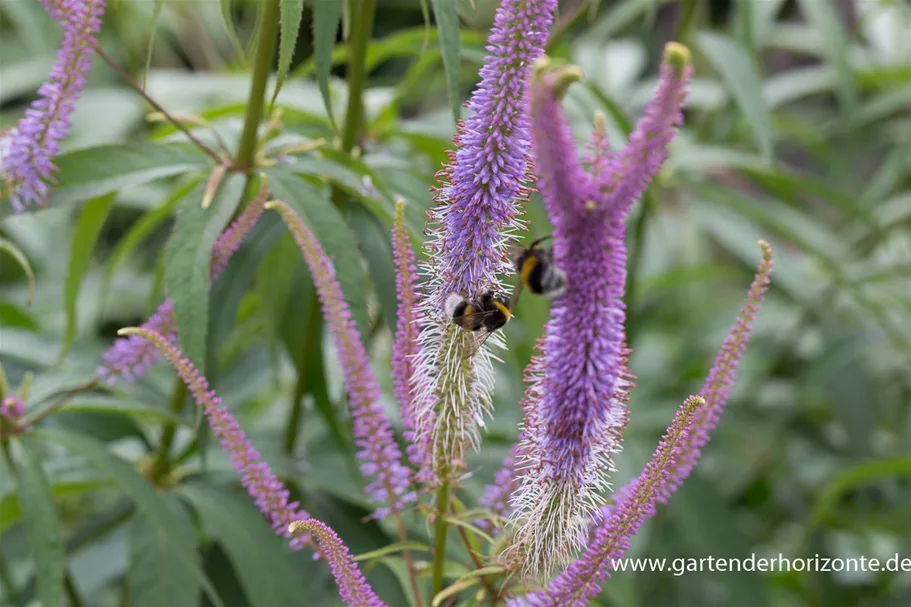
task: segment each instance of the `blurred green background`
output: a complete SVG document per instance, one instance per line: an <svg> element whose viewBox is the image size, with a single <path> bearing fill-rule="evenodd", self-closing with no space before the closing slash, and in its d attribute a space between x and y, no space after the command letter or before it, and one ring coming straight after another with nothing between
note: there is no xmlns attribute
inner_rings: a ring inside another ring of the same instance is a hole
<svg viewBox="0 0 911 607"><path fill-rule="evenodd" d="M637 382L616 479L618 486L637 475L683 397L698 390L742 300L759 257L758 238L768 239L776 251L776 272L725 415L692 478L634 542L629 556L706 557L911 557L911 31L911 6L898 0L630 0L564 1L548 53L582 66L588 79L571 88L565 103L582 149L596 111L605 113L612 143L620 147L656 83L656 68L665 41L678 40L692 48L696 69L682 128L659 177L629 219L628 331ZM325 563L288 551L261 520L214 440L194 431L195 412L187 407L178 420L179 481L159 499L189 531L180 537L197 554L205 576L195 576L169 559L129 473L89 449L42 441L39 451L54 494L74 590L85 606L213 604L199 589L207 579L227 606L333 605L339 602ZM391 527L361 521L368 511L352 461L350 426L334 350L312 308L312 286L300 256L278 219L267 218L213 287L209 355L213 384L262 452L312 514L333 526L356 554L395 542ZM141 182L120 190L94 244L78 237L82 206L64 204L0 221L0 234L23 250L38 280L32 303L23 269L0 251L0 358L12 387L34 372L27 411L39 411L91 377L119 327L140 324L163 298L163 252L175 208L194 184L179 176ZM291 170L318 185L333 184L349 200L344 213L365 262L348 278L364 282L373 359L391 415L398 416L387 378L396 302L389 233L393 198L406 198L410 230L419 239L435 178L455 132L437 38L418 0L379 0L369 58L368 121L357 160L328 150L299 157ZM106 14L101 45L172 112L203 115L232 146L241 129L258 2L118 0ZM618 573L596 604L624 606L905 606L911 604L911 573L805 572L780 573ZM132 464L154 452L176 383L170 369L160 363L134 387L122 383L77 396L40 427L93 439ZM59 29L32 0L0 0L0 127L14 124L47 74L60 41ZM506 330L509 347L497 369L496 410L481 453L471 457L466 504L491 479L516 435L524 367L547 316L547 303L525 296ZM171 126L145 120L149 107L97 57L64 150L181 138ZM313 72L310 5L305 9L290 77L278 98L284 131L273 145L333 138ZM14 477L4 460L0 477L0 579L4 605L36 604L34 575ZM460 99L472 91L496 1L466 0L460 5ZM367 576L390 605L407 605L398 582L402 562L391 557L373 562ZM331 85L338 120L344 115L346 45L339 41ZM529 240L550 231L539 198L526 207ZM299 437L287 424L294 394L305 393ZM64 353L68 321L74 341ZM468 561L453 542L453 559Z"/></svg>

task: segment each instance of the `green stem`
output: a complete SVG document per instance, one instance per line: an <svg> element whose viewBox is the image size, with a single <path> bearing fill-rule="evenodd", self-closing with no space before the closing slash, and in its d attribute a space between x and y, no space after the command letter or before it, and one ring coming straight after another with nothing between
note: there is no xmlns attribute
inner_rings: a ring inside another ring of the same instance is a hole
<svg viewBox="0 0 911 607"><path fill-rule="evenodd" d="M301 422L303 415L303 397L311 391L308 382L310 359L310 355L316 348L318 342L321 338L320 323L321 307L314 288L309 305L310 313L307 323L305 336L297 370L297 378L294 390L291 410L285 427L284 446L285 453L292 454L300 431Z"/></svg>
<svg viewBox="0 0 911 607"><path fill-rule="evenodd" d="M433 605L433 598L443 589L444 579L443 575L445 562L445 555L448 525L446 518L449 508L450 486L447 473L437 495L437 517L435 523L435 531L434 554L432 570L432 579L430 599L429 603Z"/></svg>
<svg viewBox="0 0 911 607"><path fill-rule="evenodd" d="M161 438L151 472L151 480L156 484L171 470L170 454L176 432L176 422L167 420L164 424ZM186 385L178 377L169 404L168 410L177 415L182 414L187 393Z"/></svg>
<svg viewBox="0 0 911 607"><path fill-rule="evenodd" d="M349 154L356 146L361 130L364 114L363 94L366 82L366 57L368 44L372 31L376 4L376 0L349 0L350 13L353 21L351 31L348 70L348 103L342 138L342 149Z"/></svg>
<svg viewBox="0 0 911 607"><path fill-rule="evenodd" d="M266 86L270 75L278 37L279 19L279 0L262 0L261 24L254 61L253 76L244 119L244 125L235 165L238 170L249 170L253 168L258 129L263 116Z"/></svg>
<svg viewBox="0 0 911 607"><path fill-rule="evenodd" d="M700 3L699 0L684 0L680 18L674 39L679 42L685 43L688 37L696 18Z"/></svg>
<svg viewBox="0 0 911 607"><path fill-rule="evenodd" d="M20 605L18 592L16 588L15 583L10 573L6 558L0 552L0 585L3 589L7 599L11 605Z"/></svg>
<svg viewBox="0 0 911 607"><path fill-rule="evenodd" d="M67 571L64 580L64 587L66 594L69 599L71 607L82 607L82 602L79 596L72 578L71 572Z"/></svg>

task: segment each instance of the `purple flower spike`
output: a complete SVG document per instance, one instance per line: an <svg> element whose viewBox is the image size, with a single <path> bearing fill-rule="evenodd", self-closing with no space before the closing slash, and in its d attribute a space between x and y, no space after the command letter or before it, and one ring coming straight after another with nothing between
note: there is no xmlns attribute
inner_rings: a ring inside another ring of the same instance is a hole
<svg viewBox="0 0 911 607"><path fill-rule="evenodd" d="M628 548L630 538L636 534L644 521L654 514L657 503L662 502L666 486L671 480L673 467L684 451L694 418L705 406L705 401L701 397L691 396L684 402L657 448L651 460L637 479L629 488L624 499L614 507L610 516L599 527L583 555L545 588L517 598L507 603L511 607L584 607L590 604L590 599L601 592L601 583L609 577L613 560L622 556Z"/></svg>
<svg viewBox="0 0 911 607"><path fill-rule="evenodd" d="M292 522L288 531L293 534L308 533L316 537L326 561L328 562L338 588L340 597L348 607L386 607L385 603L379 598L367 582L347 548L334 530L324 523L315 519Z"/></svg>
<svg viewBox="0 0 911 607"><path fill-rule="evenodd" d="M415 391L410 379L414 376L415 358L420 350L416 309L418 288L414 254L405 224L404 213L404 201L400 200L396 204L392 241L396 271L396 287L398 306L398 319L392 359L392 373L395 395L400 406L402 421L405 428L404 438L408 444L407 453L412 464L419 471L426 468L426 463L429 458L429 440L415 441Z"/></svg>
<svg viewBox="0 0 911 607"><path fill-rule="evenodd" d="M630 377L626 367L623 294L626 256L623 219L604 207L596 210L591 203L598 192L576 155L574 140L559 101L569 84L581 77L577 69L569 68L557 73L538 73L532 86L532 114L535 157L542 196L552 221L555 262L567 275L567 291L554 300L541 351L544 356L531 366L521 444L524 452L516 466L520 482L512 501L512 520L516 532L506 560L521 560L523 572L536 578L565 563L584 545L587 536L585 522L600 504L601 494L608 487L607 476L613 469L612 454L619 449L620 434L627 421L625 402Z"/></svg>
<svg viewBox="0 0 911 607"><path fill-rule="evenodd" d="M554 301L542 348L543 358L527 392L522 441L524 452L517 466L520 485L513 498L515 537L505 556L507 562L521 562L523 573L537 578L570 561L574 553L585 545L588 537L588 520L599 511L609 486L608 475L614 471L612 455L620 449L620 438L629 416L625 405L632 378L627 368L624 295L626 275L625 219L629 209L663 161L667 146L679 121L690 56L685 48L672 42L667 48L658 92L624 152L611 159L602 126L596 125L593 171L599 174L597 181L587 174L575 152L575 142L560 102L569 85L582 77L575 66L552 72L546 60L537 65L531 91L531 107L534 153L542 196L553 226L554 264L566 273L567 290ZM630 160L643 157L650 163L645 169L620 173Z"/></svg>
<svg viewBox="0 0 911 607"><path fill-rule="evenodd" d="M399 512L405 504L417 498L409 487L410 472L401 462L402 455L380 401L381 393L365 349L336 276L334 267L313 234L296 212L284 202L275 200L266 204L266 208L276 210L288 226L310 270L328 327L337 347L352 416L356 443L360 449L361 469L364 475L373 479L364 490L375 504L387 504L389 508L379 508L374 515L380 519L391 511Z"/></svg>
<svg viewBox="0 0 911 607"><path fill-rule="evenodd" d="M311 543L307 536L292 536L288 526L295 521L309 518L308 514L300 509L297 502L289 502L290 493L273 473L267 463L260 461L260 456L228 409L221 405L221 400L214 391L210 389L207 381L187 358L163 335L141 328L120 329L119 334L140 336L159 350L172 366L183 381L197 404L201 406L215 435L219 437L222 448L229 454L232 465L240 476L243 485L261 511L270 522L278 535L291 539L291 545L296 551Z"/></svg>
<svg viewBox="0 0 911 607"><path fill-rule="evenodd" d="M103 364L97 371L97 376L113 387L120 377L131 384L144 375L161 357L157 348L139 335L134 334L124 338L118 338L102 356ZM210 269L212 280L216 279L227 266L228 262L240 247L263 213L265 201L268 197L267 182L263 174L260 193L250 202L238 218L231 223L219 237L213 248ZM161 334L171 342L177 342L177 331L171 299L167 298L141 328Z"/></svg>
<svg viewBox="0 0 911 607"><path fill-rule="evenodd" d="M762 260L751 284L745 301L717 356L700 393L708 405L700 410L693 423L693 430L686 443L686 448L676 466L674 473L675 484L682 484L690 474L709 438L710 433L717 425L736 377L736 372L740 359L748 344L752 327L761 303L770 283L774 265L773 251L766 241L758 241L762 251Z"/></svg>
<svg viewBox="0 0 911 607"><path fill-rule="evenodd" d="M689 49L680 43L670 42L665 45L664 59L660 68L660 80L653 97L631 135L627 146L617 154L606 171L597 180L602 193L601 198L607 206L617 207L619 212L625 214L636 200L642 196L652 179L658 172L667 155L667 148L683 120L682 108L687 92L686 88L694 73Z"/></svg>
<svg viewBox="0 0 911 607"><path fill-rule="evenodd" d="M529 68L543 53L557 5L557 0L504 0L496 12L479 85L467 105L471 114L460 126L448 167L440 175L442 184L436 195L438 205L429 213L427 253L430 261L421 268L428 278L427 293L418 312L423 324L420 336L421 349L415 372L417 439L433 443L431 468L421 475L440 480L462 465L465 449L479 447L480 429L490 412L493 386L492 356L487 346L503 347L502 338L497 331L477 353L464 331L453 325L444 312L444 301L454 294L472 298L488 288L508 296L508 290L499 281L496 275L513 273L506 249L520 224L517 219L521 201L530 193L529 122L526 109L527 75Z"/></svg>
<svg viewBox="0 0 911 607"><path fill-rule="evenodd" d="M265 209L264 205L269 195L267 176L264 172L261 176L260 192L246 207L242 212L222 233L217 240L213 248L212 258L210 268L212 280L216 279L224 270L233 256L244 242L247 236L255 226Z"/></svg>
<svg viewBox="0 0 911 607"><path fill-rule="evenodd" d="M158 348L139 334L132 334L125 337L118 338L110 348L102 354L103 365L97 371L98 376L112 386L121 378L131 384L147 372L149 368L159 360L161 354ZM177 330L173 312L172 300L168 297L156 311L140 328L162 335L170 343L176 342Z"/></svg>
<svg viewBox="0 0 911 607"><path fill-rule="evenodd" d="M60 152L60 143L69 133L71 116L76 102L86 85L86 75L89 71L105 8L105 0L40 0L47 11L64 28L64 38L48 79L38 90L39 97L25 113L14 128L8 132L6 144L0 145L0 174L4 177L14 211L21 212L27 205L45 205L56 168L51 160Z"/></svg>

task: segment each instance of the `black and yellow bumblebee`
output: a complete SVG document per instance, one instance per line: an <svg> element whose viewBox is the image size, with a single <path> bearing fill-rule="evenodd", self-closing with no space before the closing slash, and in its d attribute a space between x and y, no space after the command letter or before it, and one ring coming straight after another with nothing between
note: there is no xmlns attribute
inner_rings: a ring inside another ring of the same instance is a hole
<svg viewBox="0 0 911 607"><path fill-rule="evenodd" d="M458 294L451 294L446 300L444 307L446 314L451 318L453 323L471 333L473 337L467 357L473 355L488 338L496 331L504 326L512 318L511 305L509 300L489 289L476 298L468 298Z"/></svg>
<svg viewBox="0 0 911 607"><path fill-rule="evenodd" d="M536 294L550 298L556 297L564 293L567 285L566 273L554 265L553 258L553 250L542 247L541 243L553 236L548 235L533 241L529 247L519 250L513 258L514 267L521 279L521 285Z"/></svg>

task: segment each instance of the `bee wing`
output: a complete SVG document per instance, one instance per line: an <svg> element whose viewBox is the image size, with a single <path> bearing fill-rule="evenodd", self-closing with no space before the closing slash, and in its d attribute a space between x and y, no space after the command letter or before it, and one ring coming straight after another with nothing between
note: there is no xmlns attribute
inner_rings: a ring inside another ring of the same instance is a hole
<svg viewBox="0 0 911 607"><path fill-rule="evenodd" d="M524 287L524 282L520 276L512 295L509 307L511 311L515 310L520 295Z"/></svg>
<svg viewBox="0 0 911 607"><path fill-rule="evenodd" d="M468 337L470 341L467 347L469 351L462 357L465 359L472 357L477 353L486 341L494 332L488 331L482 331L477 334L473 334Z"/></svg>

